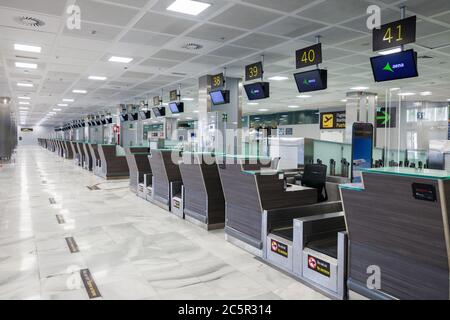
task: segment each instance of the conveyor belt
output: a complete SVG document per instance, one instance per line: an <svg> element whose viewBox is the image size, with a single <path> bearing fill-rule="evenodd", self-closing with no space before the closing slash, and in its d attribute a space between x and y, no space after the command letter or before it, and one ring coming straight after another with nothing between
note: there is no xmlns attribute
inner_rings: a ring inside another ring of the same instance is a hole
<svg viewBox="0 0 450 320"><path fill-rule="evenodd" d="M307 248L314 250L337 259L337 236L335 233L335 235L325 238L308 242L306 245Z"/></svg>
<svg viewBox="0 0 450 320"><path fill-rule="evenodd" d="M293 241L293 227L286 227L288 228L275 229L271 231L271 234L275 235L290 241Z"/></svg>

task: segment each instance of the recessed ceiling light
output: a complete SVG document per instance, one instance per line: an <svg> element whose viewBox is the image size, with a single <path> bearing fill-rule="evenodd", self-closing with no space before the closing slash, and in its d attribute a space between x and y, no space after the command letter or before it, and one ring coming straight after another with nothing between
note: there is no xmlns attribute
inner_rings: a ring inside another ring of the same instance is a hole
<svg viewBox="0 0 450 320"><path fill-rule="evenodd" d="M29 108L27 107L19 107L20 110L29 110Z"/></svg>
<svg viewBox="0 0 450 320"><path fill-rule="evenodd" d="M30 102L28 102L20 101L19 104L22 105L30 105Z"/></svg>
<svg viewBox="0 0 450 320"><path fill-rule="evenodd" d="M194 118L190 117L186 117L186 120L192 120Z"/></svg>
<svg viewBox="0 0 450 320"><path fill-rule="evenodd" d="M123 57L113 56L109 58L110 63L111 62L125 63L129 63L134 60L132 59L134 58Z"/></svg>
<svg viewBox="0 0 450 320"><path fill-rule="evenodd" d="M299 108L300 107L295 105L291 105L287 107L293 109Z"/></svg>
<svg viewBox="0 0 450 320"><path fill-rule="evenodd" d="M184 98L181 100L186 101L194 101L194 99L192 98Z"/></svg>
<svg viewBox="0 0 450 320"><path fill-rule="evenodd" d="M248 102L247 105L254 106L259 105L259 103L255 102Z"/></svg>
<svg viewBox="0 0 450 320"><path fill-rule="evenodd" d="M37 69L37 64L31 63L15 62L16 69L17 68L33 69Z"/></svg>
<svg viewBox="0 0 450 320"><path fill-rule="evenodd" d="M103 81L107 80L107 77L101 76L89 76L88 79L90 80Z"/></svg>
<svg viewBox="0 0 450 320"><path fill-rule="evenodd" d="M199 113L199 111L197 110L192 111L195 113Z"/></svg>
<svg viewBox="0 0 450 320"><path fill-rule="evenodd" d="M56 104L60 107L66 107L69 105L67 104Z"/></svg>
<svg viewBox="0 0 450 320"><path fill-rule="evenodd" d="M176 12L195 16L199 14L211 6L211 4L197 1L187 0L177 0L171 4L167 9L168 11L172 11Z"/></svg>
<svg viewBox="0 0 450 320"><path fill-rule="evenodd" d="M398 91L401 89L399 88L391 88L390 91Z"/></svg>
<svg viewBox="0 0 450 320"><path fill-rule="evenodd" d="M353 87L349 89L351 90L355 90L359 91L364 90L368 90L369 88L370 87L360 86L356 86L358 87Z"/></svg>
<svg viewBox="0 0 450 320"><path fill-rule="evenodd" d="M342 99L341 102L345 102L343 103L347 102L347 99Z"/></svg>
<svg viewBox="0 0 450 320"><path fill-rule="evenodd" d="M282 81L287 80L290 78L283 76L274 76L269 78L267 78L271 81Z"/></svg>
<svg viewBox="0 0 450 320"><path fill-rule="evenodd" d="M25 100L31 100L31 98L29 97L21 96L19 97L18 98L18 99Z"/></svg>
<svg viewBox="0 0 450 320"><path fill-rule="evenodd" d="M269 111L269 109L261 108L263 109L258 109L259 112L265 112Z"/></svg>
<svg viewBox="0 0 450 320"><path fill-rule="evenodd" d="M41 47L37 46L26 45L20 44L14 44L14 49L18 51L24 51L28 52L41 53Z"/></svg>
<svg viewBox="0 0 450 320"><path fill-rule="evenodd" d="M63 109L54 108L53 111L61 111Z"/></svg>
<svg viewBox="0 0 450 320"><path fill-rule="evenodd" d="M297 98L310 98L313 96L309 95L303 95L305 94L297 96Z"/></svg>
<svg viewBox="0 0 450 320"><path fill-rule="evenodd" d="M86 90L82 90L76 89L72 91L74 93L81 94L85 94L88 92Z"/></svg>
<svg viewBox="0 0 450 320"><path fill-rule="evenodd" d="M420 95L423 96L431 96L432 94L432 92L428 91L424 91L426 92L421 92Z"/></svg>
<svg viewBox="0 0 450 320"><path fill-rule="evenodd" d="M388 55L401 52L402 51L400 47L398 48L397 48L381 51L378 53L381 55Z"/></svg>
<svg viewBox="0 0 450 320"><path fill-rule="evenodd" d="M74 99L64 99L61 101L66 102L74 102Z"/></svg>
<svg viewBox="0 0 450 320"><path fill-rule="evenodd" d="M403 96L401 97L407 96L411 96L415 95L415 93L409 92L405 92L403 93L399 93L398 96Z"/></svg>
<svg viewBox="0 0 450 320"><path fill-rule="evenodd" d="M21 82L17 83L17 86L22 87L31 87L35 86L31 83L26 83Z"/></svg>

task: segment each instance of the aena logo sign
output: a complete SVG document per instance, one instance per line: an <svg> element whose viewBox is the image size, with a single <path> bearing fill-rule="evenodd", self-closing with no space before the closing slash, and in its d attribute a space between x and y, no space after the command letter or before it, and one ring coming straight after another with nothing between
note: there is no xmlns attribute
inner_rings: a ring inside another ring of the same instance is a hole
<svg viewBox="0 0 450 320"><path fill-rule="evenodd" d="M256 95L260 93L260 90L258 89L252 89L251 92L252 95Z"/></svg>
<svg viewBox="0 0 450 320"><path fill-rule="evenodd" d="M388 62L384 68L382 69L385 71L391 72L394 73L396 69L404 68L404 63L400 63L398 64L392 65Z"/></svg>
<svg viewBox="0 0 450 320"><path fill-rule="evenodd" d="M316 79L312 79L308 80L309 79L304 79L303 84L306 86L310 86L308 85L314 84L316 83Z"/></svg>

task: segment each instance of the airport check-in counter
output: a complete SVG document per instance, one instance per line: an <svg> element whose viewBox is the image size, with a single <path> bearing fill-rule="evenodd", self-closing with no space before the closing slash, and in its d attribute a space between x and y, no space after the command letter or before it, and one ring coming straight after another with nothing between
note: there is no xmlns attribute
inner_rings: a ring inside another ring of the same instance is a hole
<svg viewBox="0 0 450 320"><path fill-rule="evenodd" d="M80 155L77 147L76 142L72 141L69 141L69 143L71 147L73 154L73 158L75 165L79 165L80 161Z"/></svg>
<svg viewBox="0 0 450 320"><path fill-rule="evenodd" d="M89 148L90 153L92 157L92 170L94 174L99 175L100 175L101 171L101 159L98 150L98 144L90 143L86 146Z"/></svg>
<svg viewBox="0 0 450 320"><path fill-rule="evenodd" d="M108 180L109 179L123 179L129 177L129 170L126 158L124 155L117 155L116 150L116 145L98 144L98 152L100 159L100 167L98 171L97 175Z"/></svg>
<svg viewBox="0 0 450 320"><path fill-rule="evenodd" d="M135 193L141 197L145 198L144 187L144 179L145 175L151 174L151 169L148 157L150 153L148 148L126 148L126 159L128 164L130 175L130 189Z"/></svg>
<svg viewBox="0 0 450 320"><path fill-rule="evenodd" d="M70 141L65 140L64 143L65 149L65 153L64 157L67 159L73 159L74 157L73 150L71 146Z"/></svg>
<svg viewBox="0 0 450 320"><path fill-rule="evenodd" d="M185 219L208 230L219 229L224 227L225 221L225 202L215 155L211 153L199 153L183 152L183 160L179 165L183 183L184 191L184 215Z"/></svg>
<svg viewBox="0 0 450 320"><path fill-rule="evenodd" d="M79 156L77 165L83 167L84 165L85 159L85 155L83 151L83 142L75 142L75 147Z"/></svg>
<svg viewBox="0 0 450 320"><path fill-rule="evenodd" d="M342 185L341 191L348 234L349 255L347 284L350 298L391 299L437 299L448 300L450 292L449 283L450 240L448 206L450 199L450 172L438 170L424 170L396 167L364 170L362 174L363 183L359 185Z"/></svg>
<svg viewBox="0 0 450 320"><path fill-rule="evenodd" d="M151 155L149 158L152 174L152 195L150 201L159 206L171 212L180 217L184 217L183 210L183 184L178 162L176 164L174 160L179 159L181 151L170 149L151 149ZM172 153L176 153L173 156Z"/></svg>
<svg viewBox="0 0 450 320"><path fill-rule="evenodd" d="M317 203L317 193L316 189L293 185L285 189L284 184L285 184L283 174L278 171L270 169L270 163L264 168L260 162L254 163L238 159L230 159L224 164L219 164L218 166L226 204L226 218L225 231L227 240L259 256L263 256L263 248L266 240L263 223L264 211L278 209L296 207Z"/></svg>
<svg viewBox="0 0 450 320"><path fill-rule="evenodd" d="M84 162L84 169L91 171L93 171L93 158L90 151L89 144L87 143L83 143L82 146L82 153L83 151L85 161Z"/></svg>

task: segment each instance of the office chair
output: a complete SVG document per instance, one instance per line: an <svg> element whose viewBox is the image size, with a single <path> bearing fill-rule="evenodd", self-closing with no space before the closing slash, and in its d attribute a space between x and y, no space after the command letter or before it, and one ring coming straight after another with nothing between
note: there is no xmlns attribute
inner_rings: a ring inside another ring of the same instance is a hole
<svg viewBox="0 0 450 320"><path fill-rule="evenodd" d="M318 197L318 202L325 202L328 200L328 196L326 186L327 166L322 164L306 164L304 168L304 172L300 179L302 184L300 185L317 189Z"/></svg>

